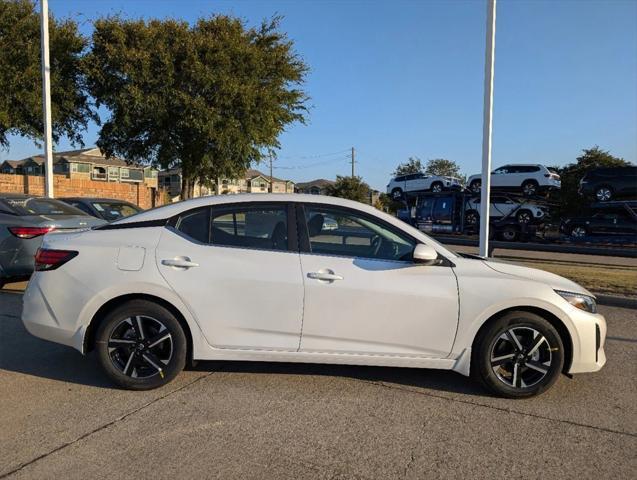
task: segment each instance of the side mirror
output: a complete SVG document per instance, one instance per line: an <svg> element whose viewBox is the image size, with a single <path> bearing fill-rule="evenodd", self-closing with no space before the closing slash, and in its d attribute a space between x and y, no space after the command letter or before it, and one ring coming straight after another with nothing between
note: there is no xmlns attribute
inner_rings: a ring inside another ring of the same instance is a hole
<svg viewBox="0 0 637 480"><path fill-rule="evenodd" d="M438 263L438 253L434 248L429 245L418 243L413 252L413 262L423 265L434 265Z"/></svg>

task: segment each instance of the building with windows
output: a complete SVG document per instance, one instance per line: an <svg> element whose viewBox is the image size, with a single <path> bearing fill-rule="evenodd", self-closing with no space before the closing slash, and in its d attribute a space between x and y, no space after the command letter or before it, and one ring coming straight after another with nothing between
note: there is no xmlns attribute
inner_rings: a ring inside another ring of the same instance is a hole
<svg viewBox="0 0 637 480"><path fill-rule="evenodd" d="M142 183L150 187L157 188L158 171L151 167L145 167L116 157L106 158L99 149L94 147L85 149L53 153L53 173L72 179L78 178L97 181L131 183ZM0 164L0 173L9 174L34 175L43 175L45 168L44 155L37 155L16 161L7 160Z"/></svg>
<svg viewBox="0 0 637 480"><path fill-rule="evenodd" d="M336 182L330 180L324 179L317 179L307 182L301 182L296 184L296 192L300 193L318 195L325 195L327 192L327 188Z"/></svg>
<svg viewBox="0 0 637 480"><path fill-rule="evenodd" d="M248 169L243 178L233 179L223 179L219 178L216 183L209 187L203 185L197 182L194 188L193 196L196 197L208 195L250 193L293 193L295 190L295 184L290 180L285 180L274 177L270 177L257 170L252 169ZM179 199L181 192L181 173L180 169L173 169L159 172L159 186L167 190L169 195L174 201Z"/></svg>

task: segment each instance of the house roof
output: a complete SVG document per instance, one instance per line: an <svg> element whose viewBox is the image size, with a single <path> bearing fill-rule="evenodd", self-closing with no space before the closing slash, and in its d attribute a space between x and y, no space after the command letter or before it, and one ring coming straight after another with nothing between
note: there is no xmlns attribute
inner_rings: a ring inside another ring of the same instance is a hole
<svg viewBox="0 0 637 480"><path fill-rule="evenodd" d="M335 183L334 181L325 179L317 179L306 182L300 182L296 184L297 187L302 189L307 188L316 187L320 188L324 188Z"/></svg>
<svg viewBox="0 0 637 480"><path fill-rule="evenodd" d="M143 166L135 163L130 163L123 159L115 157L106 158L97 147L84 149L58 152L53 153L53 164L63 161L70 162L89 163L101 166L113 166L122 167L143 168ZM43 164L45 160L43 155L35 155L15 162L24 163L30 160L39 165Z"/></svg>
<svg viewBox="0 0 637 480"><path fill-rule="evenodd" d="M270 176L263 173L255 169L247 169L244 177L251 180L259 176L263 177L264 178L269 181L270 180ZM292 182L291 180L287 180L278 178L273 176L272 180L276 182Z"/></svg>
<svg viewBox="0 0 637 480"><path fill-rule="evenodd" d="M19 160L6 160L1 163L0 164L1 165L7 164L10 166L15 169L17 167L21 164L21 161Z"/></svg>

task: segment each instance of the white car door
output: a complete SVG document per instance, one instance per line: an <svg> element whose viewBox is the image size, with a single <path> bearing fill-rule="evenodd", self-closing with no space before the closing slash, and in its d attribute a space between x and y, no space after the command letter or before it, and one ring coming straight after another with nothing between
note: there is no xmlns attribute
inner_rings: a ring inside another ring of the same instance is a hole
<svg viewBox="0 0 637 480"><path fill-rule="evenodd" d="M424 174L420 173L418 174L412 174L407 177L407 183L406 181L407 186L406 191L414 192L415 191L423 191L429 188L430 184L429 176Z"/></svg>
<svg viewBox="0 0 637 480"><path fill-rule="evenodd" d="M182 299L195 317L209 344L217 348L297 351L299 346L304 295L296 234L288 231L288 207L285 203L269 204L235 204L200 208L183 213L162 235L156 250L156 261L161 274Z"/></svg>
<svg viewBox="0 0 637 480"><path fill-rule="evenodd" d="M510 173L508 172L509 166L504 166L499 168L492 172L491 179L491 185L494 187L507 187L510 180Z"/></svg>
<svg viewBox="0 0 637 480"><path fill-rule="evenodd" d="M450 265L430 266L418 265L411 261L415 241L400 230L372 216L353 210L307 203L304 208L307 227L301 229L301 262L305 285L305 296L301 351L333 353L444 357L450 353L457 328L459 309L456 278ZM334 219L339 227L326 231L323 227L325 217Z"/></svg>

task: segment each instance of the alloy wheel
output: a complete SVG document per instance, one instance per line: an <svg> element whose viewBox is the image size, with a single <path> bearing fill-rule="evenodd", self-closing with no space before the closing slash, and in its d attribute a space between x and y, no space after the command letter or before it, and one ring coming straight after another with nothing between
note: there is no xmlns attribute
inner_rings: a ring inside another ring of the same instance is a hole
<svg viewBox="0 0 637 480"><path fill-rule="evenodd" d="M519 223L524 224L528 224L531 220L531 215L529 212L525 211L524 212L520 212L517 217Z"/></svg>
<svg viewBox="0 0 637 480"><path fill-rule="evenodd" d="M491 350L490 359L490 365L496 377L507 386L522 389L531 387L542 381L550 371L552 360L552 348L547 338L534 328L525 326L508 328L496 340Z"/></svg>
<svg viewBox="0 0 637 480"><path fill-rule="evenodd" d="M535 194L537 190L536 184L532 183L526 183L523 187L523 192L526 196L530 196Z"/></svg>
<svg viewBox="0 0 637 480"><path fill-rule="evenodd" d="M608 201L612 197L612 193L610 189L606 187L602 187L597 190L596 195L597 200L602 201Z"/></svg>
<svg viewBox="0 0 637 480"><path fill-rule="evenodd" d="M438 183L435 183L431 188L432 192L437 193L443 192L442 191L442 185Z"/></svg>
<svg viewBox="0 0 637 480"><path fill-rule="evenodd" d="M478 215L475 213L472 212L467 214L465 220L467 225L476 225L478 222Z"/></svg>
<svg viewBox="0 0 637 480"><path fill-rule="evenodd" d="M173 341L172 334L160 320L147 316L135 316L124 319L113 329L108 341L108 353L112 363L123 374L132 378L148 378L159 374L163 379L165 370L173 355Z"/></svg>
<svg viewBox="0 0 637 480"><path fill-rule="evenodd" d="M571 236L577 238L581 238L586 236L586 230L585 228L580 226L575 226L571 231Z"/></svg>
<svg viewBox="0 0 637 480"><path fill-rule="evenodd" d="M471 190L475 193L480 193L481 189L481 182L477 181L471 184Z"/></svg>

